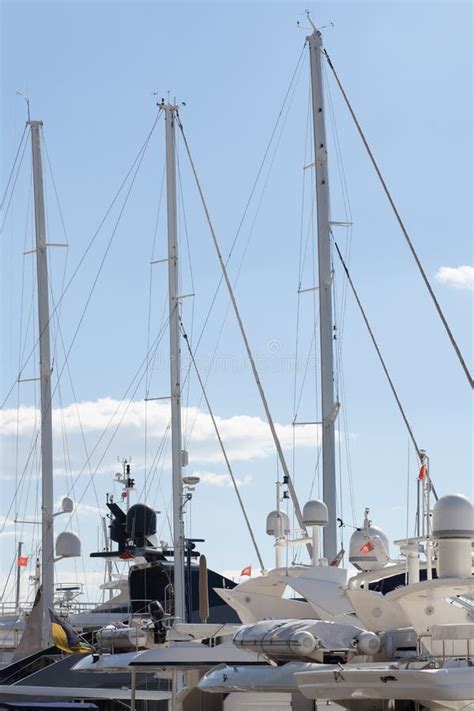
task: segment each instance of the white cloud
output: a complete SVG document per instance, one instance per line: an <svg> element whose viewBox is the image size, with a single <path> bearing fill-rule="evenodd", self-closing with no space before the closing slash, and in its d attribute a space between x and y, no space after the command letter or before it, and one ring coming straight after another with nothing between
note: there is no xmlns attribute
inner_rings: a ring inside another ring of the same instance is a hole
<svg viewBox="0 0 474 711"><path fill-rule="evenodd" d="M107 509L105 505L101 507L90 505L81 502L75 505L75 509L77 512L79 514L99 516L103 516L107 513Z"/></svg>
<svg viewBox="0 0 474 711"><path fill-rule="evenodd" d="M90 516L104 516L107 512L106 506L100 506L88 504L81 501L77 502L77 503L73 501L74 505L74 513L79 515ZM54 510L58 512L61 510L62 497L58 497L55 502Z"/></svg>
<svg viewBox="0 0 474 711"><path fill-rule="evenodd" d="M144 401L119 401L109 398L76 403L53 410L54 451L55 455L54 468L56 476L71 472L74 478L82 472L86 477L92 472L112 474L116 466L116 456L124 453L132 458L135 470L144 467L145 428L148 433L149 467L153 453L168 430L170 415L169 403L149 402L146 413ZM215 417L231 463L265 459L274 455L274 445L267 422L260 417L244 415L235 415L227 418ZM19 449L24 458L20 465L20 475L25 465L32 469L33 457L28 463L28 453L37 433L39 414L35 407L21 406L18 411L14 408L0 411L0 443L2 447L4 465L0 478L6 479L14 477L15 443L18 431ZM192 423L192 431L186 433L190 465L196 467L223 463L223 458L209 414L196 407L183 408L183 422ZM296 443L298 447L315 447L319 445L320 427L298 427ZM291 449L293 441L293 428L291 424L275 424L283 449ZM88 461L82 440L81 425L87 443ZM64 453L63 430L67 437L67 458ZM165 468L169 468L169 451L165 460ZM35 444L39 449L39 437ZM31 470L33 476L38 472Z"/></svg>
<svg viewBox="0 0 474 711"><path fill-rule="evenodd" d="M435 277L440 283L460 289L470 290L474 290L474 266L466 266L452 267L440 267L435 276Z"/></svg>
<svg viewBox="0 0 474 711"><path fill-rule="evenodd" d="M121 468L116 456L131 458L133 475L137 482L137 496L141 496L145 458L145 404L141 401L120 401L110 398L74 403L53 411L55 494L55 510L59 510L62 496L70 496L75 504L74 514L55 518L55 535L64 529L76 531L82 540L84 553L95 550L102 535L97 514L103 515L107 510L104 503L106 490L120 500L120 485L111 483L114 473ZM34 520L40 518L39 489L40 440L38 434L39 412L32 407L21 406L18 412L14 409L0 411L0 449L2 456L0 479L4 488L2 514L8 516L8 520L0 519L0 530L5 522L3 557L11 561L15 557L13 516L7 509L17 482L21 519ZM273 461L275 449L267 422L259 416L236 415L229 417L215 417L240 486L257 486L258 473L264 462ZM232 491L232 484L208 413L196 407L183 408L186 448L189 453L188 474L195 473L201 477L203 492L207 488L223 495ZM151 505L158 510L168 511L170 490L169 403L150 401L147 408L148 453L147 457L148 495ZM300 427L294 433L298 447L315 451L319 444L320 428L313 426ZM26 525L18 529L27 555L32 556L36 549L38 528ZM289 424L275 424L283 449L290 450L293 444L293 427ZM158 536L163 539L167 536L168 517L163 514ZM81 423L90 459L89 464L82 439ZM152 467L152 462L157 451L161 451L161 459ZM164 434L169 441L159 450ZM88 571L96 563L86 562ZM18 469L16 473L16 451L18 451ZM30 457L32 442L36 448ZM63 430L67 440L65 447Z"/></svg>
<svg viewBox="0 0 474 711"><path fill-rule="evenodd" d="M218 473L197 471L193 473L200 478L200 483L218 487L231 487L233 486L231 478L228 473ZM236 478L237 486L244 486L250 484L254 478L250 474L246 474L242 479Z"/></svg>
<svg viewBox="0 0 474 711"><path fill-rule="evenodd" d="M148 430L147 456L148 492L151 505L163 511L168 509L170 476L169 431L170 407L168 402L148 401L146 415L144 402L136 400L122 402L111 398L75 403L53 410L55 492L55 509L59 510L62 497L69 494L77 506L73 517L65 515L55 519L55 535L64 529L76 531L81 538L90 596L99 598L98 586L103 577L100 563L88 560L87 554L98 546L102 535L96 515L107 511L103 504L105 491L110 491L119 501L121 485L111 483L114 473L121 468L116 456L132 458L132 473L137 482L137 495L140 495L145 461L145 430ZM15 560L13 514L8 513L7 506L14 491L13 484L18 479L18 496L22 503L19 517L32 520L40 517L38 476L40 460L39 413L34 407L22 406L18 409L0 410L0 450L2 454L2 468L0 476L4 489L2 513L9 516L5 529L13 534L5 538L3 556L7 560ZM274 444L267 422L261 417L241 414L228 417L215 417L230 460L234 466L239 486L258 487L258 473L265 463L273 462L275 454ZM201 479L203 488L221 495L231 492L231 483L210 417L206 411L196 407L183 408L186 448L189 453L188 474L196 473ZM320 428L315 426L298 427L294 433L292 424L275 424L283 449L287 451L292 448L294 434L299 447L315 451L320 441ZM31 559L32 566L37 548L37 527L27 526L19 529L25 552ZM83 578L71 565L63 561L58 564L57 580ZM163 447L160 461L154 470L152 463L164 435L168 438L168 446ZM247 552L244 559L233 562L241 567L233 573L237 580L241 571L252 559ZM28 579L31 569L30 565L23 575L22 591L32 596ZM158 536L165 538L169 519L163 513ZM82 439L83 430L90 459L88 463ZM16 450L19 454L18 469L15 473ZM32 442L36 449L34 455L30 456ZM98 474L90 480L90 472ZM78 479L73 487L70 481Z"/></svg>

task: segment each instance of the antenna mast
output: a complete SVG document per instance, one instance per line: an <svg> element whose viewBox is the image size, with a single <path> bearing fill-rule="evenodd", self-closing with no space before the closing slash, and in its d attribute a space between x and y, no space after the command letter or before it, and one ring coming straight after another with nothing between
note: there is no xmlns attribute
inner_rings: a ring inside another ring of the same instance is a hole
<svg viewBox="0 0 474 711"><path fill-rule="evenodd" d="M178 289L177 205L176 196L176 165L175 128L177 107L170 104L159 104L165 113L166 143L167 214L168 244L169 319L170 343L171 428L172 458L173 526L175 616L181 622L186 620L185 611L184 544L183 495L182 470L184 454L182 450L180 360L179 300Z"/></svg>
<svg viewBox="0 0 474 711"><path fill-rule="evenodd" d="M49 296L48 291L48 276L45 211L41 135L42 121L33 121L29 120L31 130L35 224L38 297L40 367L41 411L41 456L42 478L42 564L41 568L42 590L41 600L42 612L42 648L50 646L51 628L49 609L53 609L54 597L54 544L53 513L53 460L52 427L51 376Z"/></svg>
<svg viewBox="0 0 474 711"><path fill-rule="evenodd" d="M316 184L318 251L320 335L322 418L323 499L328 509L328 523L324 531L324 555L330 562L337 554L337 531L335 449L335 421L339 407L334 398L333 330L332 293L333 270L331 266L330 239L329 192L322 68L321 64L322 34L307 17L315 31L308 37L310 57Z"/></svg>

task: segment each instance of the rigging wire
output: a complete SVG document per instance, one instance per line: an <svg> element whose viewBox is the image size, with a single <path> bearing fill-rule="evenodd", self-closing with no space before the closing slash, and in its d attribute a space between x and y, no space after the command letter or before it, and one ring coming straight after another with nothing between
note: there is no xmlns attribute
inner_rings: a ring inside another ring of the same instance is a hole
<svg viewBox="0 0 474 711"><path fill-rule="evenodd" d="M26 122L21 136L10 172L2 199L0 203L0 211L2 211L4 206L10 184L12 180L18 158L19 157L23 141L28 127L28 123Z"/></svg>
<svg viewBox="0 0 474 711"><path fill-rule="evenodd" d="M342 390L341 386L342 374L341 348L338 337L338 333L337 306L335 309L335 316L333 328L334 330L334 343L336 374L335 380L336 384L336 402L340 402L340 398ZM341 434L339 428L337 441L338 477L338 488L339 500L336 495L339 518L345 520L344 507L343 486L342 463L342 453ZM335 275L334 263L331 254L331 268L334 275L332 283L333 301L336 306L338 301L337 281ZM341 536L340 548L344 551L344 528L342 525L338 531Z"/></svg>
<svg viewBox="0 0 474 711"><path fill-rule="evenodd" d="M260 564L261 571L265 570L263 560L249 519L230 463L208 396L207 392L191 348L188 337L183 325L181 318L179 318L180 325L183 337L187 347L191 361L196 373L197 378L201 388L215 432L232 482L233 487L253 545L255 552Z"/></svg>
<svg viewBox="0 0 474 711"><path fill-rule="evenodd" d="M280 128L266 174L249 232L242 254L234 281L233 287L235 288L239 278L251 239L253 235L259 213L279 148L289 115L295 93L298 85L301 69L303 65L295 69L290 86L284 100L287 106L283 105L282 109L279 115L279 119L283 116ZM282 113L285 109L286 113Z"/></svg>
<svg viewBox="0 0 474 711"><path fill-rule="evenodd" d="M319 319L319 312L316 305L316 275L315 271L316 263L314 229L314 210L316 195L313 170L310 174L310 213L304 246L303 242L305 201L305 191L306 187L305 172L309 166L308 147L309 143L309 156L313 151L312 135L309 129L311 110L311 82L308 88L308 100L306 116L306 128L301 209L299 251L297 303L295 350L295 368L293 389L293 466L295 470L296 452L295 425L301 405L314 347L314 363L317 358L316 348L317 336L317 327ZM313 288L312 298L313 322L312 333L300 386L298 391L298 371L300 331L302 287L304 270L310 247L311 249L311 272ZM321 449L319 445L317 449L315 465L308 498L312 496L316 479L318 475L321 455ZM314 367L315 407L315 422L319 420L318 413L319 402L317 371Z"/></svg>
<svg viewBox="0 0 474 711"><path fill-rule="evenodd" d="M176 153L176 159L179 194L180 199L179 204L182 214L185 238L190 277L191 292L193 296L191 298L191 324L189 336L190 342L193 342L195 313L195 288L188 229L183 190L179 157L179 147ZM184 433L183 440L184 448L186 450L189 438L187 435L188 431L189 401L191 380L189 376L189 372L192 364L188 364L188 371L185 380L186 384L185 407ZM178 229L178 238L181 233L181 229ZM179 248L181 255L181 246Z"/></svg>
<svg viewBox="0 0 474 711"><path fill-rule="evenodd" d="M352 524L355 525L356 517L351 455L349 437L349 432L346 390L343 363L343 347L348 287L347 279L342 280L342 292L339 305L339 316L337 312L337 274L333 281L334 301L336 305L335 316L335 332L337 336L335 343L336 376L337 400L343 403L341 410L341 415L344 444L347 477L352 517ZM352 211L341 142L339 134L331 88L326 67L323 66L324 81L334 144L334 151L342 198L345 222L346 241L344 253L345 263L350 267L353 231L352 222ZM341 436L338 445L340 462L342 468ZM342 480L340 486L340 504L342 508ZM341 527L341 535L345 528Z"/></svg>
<svg viewBox="0 0 474 711"><path fill-rule="evenodd" d="M293 387L293 431L292 435L293 459L293 469L296 475L296 423L302 400L314 348L314 364L316 364L317 356L316 346L319 315L315 299L315 288L312 294L313 324L311 337L298 394L298 369L299 363L302 286L304 270L310 244L312 249L311 269L313 289L316 283L315 266L316 268L314 230L314 208L316 197L316 191L313 171L310 172L309 203L310 208L309 219L306 234L306 238L303 243L306 184L305 174L311 160L310 156L313 152L313 138L310 130L311 108L311 83L309 81L306 118L306 128L303 169L303 178L300 225L299 254L296 325L295 346L295 367ZM320 437L318 432L316 443L317 447L313 475L310 487L309 499L311 499L317 476L319 490L319 473L321 454ZM318 411L319 403L317 370L315 366L314 370L315 400L315 423L319 420ZM298 546L293 556L294 560L300 559L300 546Z"/></svg>
<svg viewBox="0 0 474 711"><path fill-rule="evenodd" d="M302 66L301 62L306 44L305 42L300 54L273 128L255 179L230 250L225 262L227 268L247 214L259 180L266 162L280 122L282 123L270 161L270 164L265 177L261 192L245 245L239 263L232 287L236 288L256 223L260 209L284 130ZM218 348L232 303L229 299L217 337L204 382L206 384L217 353ZM200 332L194 352L196 355L224 278L221 274ZM188 440L191 438L199 408L202 402L202 394L188 434Z"/></svg>
<svg viewBox="0 0 474 711"><path fill-rule="evenodd" d="M306 44L305 42L301 51L274 125L243 213L233 241L225 263L226 268L229 263L239 236L264 167L270 152L271 147L276 135L280 121L282 121L282 125L279 131L262 188L244 247L233 283L233 289L237 286L251 239L253 235L259 212L281 140L299 78L302 66L301 62ZM229 299L216 340L214 350L211 357L204 383L206 384L217 353L229 312L232 305L231 300ZM213 296L196 344L195 353L197 352L216 301L224 277L221 274ZM201 405L203 396L201 395L187 438L191 439L196 421L198 411Z"/></svg>
<svg viewBox="0 0 474 711"><path fill-rule="evenodd" d="M98 440L89 454L93 455L102 440L111 426L122 404L123 404L134 384L136 380L137 382L134 389L130 397L126 403L125 408L109 439L105 448L96 464L93 474L95 476L112 443L135 396L145 377L146 370L145 369L147 354L146 354L118 404L108 421ZM156 351L166 331L168 324L169 318L164 326L157 336L151 347L152 351ZM84 471L84 465L74 479L74 484ZM81 502L90 484L90 480L89 483L85 488L81 497L78 503Z"/></svg>
<svg viewBox="0 0 474 711"><path fill-rule="evenodd" d="M118 227L119 222L129 196L139 168L143 159L144 154L143 149L147 147L158 118L156 118L152 129L148 135L147 140L143 145L138 158L138 164L132 179L132 184L128 190L113 231L99 268L99 272L96 276L93 284L96 285L101 270L103 266L114 235ZM92 296L92 290L91 290L84 308L78 325L76 328L73 339L65 356L65 361L60 372L54 389L52 393L50 407L51 407L52 400L58 386L62 373L67 365L69 356L75 339L78 333L80 325L85 315L85 312ZM38 429L33 439L25 465L19 483L19 487L23 483L27 468L36 448L37 441L41 430ZM64 296L65 292L63 292L61 298L57 303L50 317L50 321L54 316L58 308L59 304ZM100 442L104 433L99 439L91 453L91 456ZM110 212L112 205L116 200L119 194L117 194L112 204L110 205L106 215ZM7 518L6 518L1 529L0 530L0 534L4 530ZM13 500L8 511L7 517L11 511ZM72 277L66 286L66 290L72 281ZM36 344L38 341L36 340L35 345L30 354L35 351ZM164 329L159 335L160 341L164 331ZM133 164L132 169L137 163L137 158ZM97 236L100 227L99 227L93 239ZM90 242L88 247L86 250L90 248L92 242ZM105 216L101 223L101 226L105 220ZM78 266L74 273L75 275L78 270ZM84 470L84 466L81 470L80 475ZM127 177L131 172L132 168L127 174ZM84 255L80 262L80 263L84 260ZM140 370L143 366L143 362L140 368ZM144 376L140 380L141 383ZM111 442L107 445L110 446Z"/></svg>
<svg viewBox="0 0 474 711"><path fill-rule="evenodd" d="M331 231L331 235L339 258L347 278L349 284L358 306L379 359L401 414L411 440L413 444L419 460L421 463L422 459L421 451L416 440L412 429L400 400L394 384L384 360L378 345L364 309L361 302L357 291L338 245Z"/></svg>
<svg viewBox="0 0 474 711"><path fill-rule="evenodd" d="M17 524L20 517L20 513L18 509L18 500L20 485L18 478L18 457L19 435L19 413L20 381L18 381L17 416L16 446L15 461L15 493L14 497L15 501L14 505L15 511L15 549L18 536ZM29 329L30 318L32 309L31 307L25 334L25 342L23 346L23 315L25 263L23 259L22 281L20 307L19 359L18 366L19 371L21 367L22 352L26 346L26 340ZM33 470L36 470L36 485L33 489L35 493L35 502L34 511L37 511L39 507L38 503L40 478L38 474L38 462L35 454L35 459L32 463L32 468L29 477L33 476ZM27 203L27 216L25 230L25 239L24 252L26 252L26 243L28 235L28 230L30 222L31 187L31 179ZM26 498L24 502L24 509L23 520L27 515L29 495L32 489L30 485L26 490ZM35 425L33 428L33 435L37 428L36 413L36 389L35 392ZM33 526L32 540L35 540L36 536L37 523L35 522ZM20 538L24 539L24 521L21 522ZM35 273L32 263L33 282L35 278ZM56 339L54 339L54 353L56 353ZM32 304L34 300L34 289L32 292ZM51 176L54 182L54 177L51 171ZM32 555L28 556L32 561ZM51 282L49 285L51 290Z"/></svg>
<svg viewBox="0 0 474 711"><path fill-rule="evenodd" d="M295 361L293 379L293 423L297 418L296 407L298 376L299 346L300 324L300 303L302 279L302 252L304 225L305 195L306 180L305 179L305 172L303 167L302 176L301 205L299 232L298 276L297 296L296 301L295 350ZM310 102L308 100L305 130L305 142L303 156L303 165L306 165L308 141L310 113ZM292 434L292 466L293 476L295 479L296 473L296 436L295 427L293 427ZM293 515L293 528L295 527L294 523L294 512ZM312 89L309 85L309 93Z"/></svg>
<svg viewBox="0 0 474 711"><path fill-rule="evenodd" d="M151 332L151 319L152 305L154 260L157 236L162 203L165 173L165 167L163 166L157 210L154 229L150 263L148 294L147 336L147 353L149 352ZM148 470L148 401L151 381L150 372L150 363L148 358L146 365L145 390L145 412L144 435L144 485L145 499L147 494ZM166 304L164 304L161 319L161 326L165 317L165 312Z"/></svg>
<svg viewBox="0 0 474 711"><path fill-rule="evenodd" d="M65 469L66 479L71 476L71 466L69 448L66 435L63 407L62 392L60 383L58 381L58 393L60 405L63 449L65 462ZM58 319L58 312L56 312L56 338L53 339L54 343L53 353L55 362L57 362L57 334L60 329L60 325ZM39 484L40 478L39 473L36 477L36 502L33 510L38 511ZM26 519L30 490L29 486L26 491L27 493L24 505L24 509L22 518ZM76 403L76 407L84 445L87 456L87 451L82 424ZM87 578L85 574L84 558L81 555L85 582L86 594L88 594ZM77 507L74 512L78 529L80 529ZM49 284L50 295L54 305L54 293L53 293L51 282ZM68 365L69 377L74 398L76 400L74 389ZM20 532L20 538L24 538L24 521L22 521L22 526ZM97 505L99 506L95 482L93 482L95 496ZM35 541L37 524L35 522L32 537ZM64 350L65 350L63 338L61 331L60 336ZM36 547L36 553L40 548L42 543L38 543ZM38 469L38 464L33 464L31 475L33 472L33 468ZM74 564L77 578L77 564L75 559ZM36 447L33 443L33 448L36 456ZM15 514L15 524L18 517L18 513ZM74 495L74 486L72 486L72 494ZM38 424L38 428L37 437L40 431ZM36 405L35 407L35 420L36 418ZM15 496L19 495L17 490ZM36 431L36 424L33 430ZM28 557L33 558L34 554ZM36 437L34 442L36 443Z"/></svg>
<svg viewBox="0 0 474 711"><path fill-rule="evenodd" d="M72 469L70 449L65 418L63 398L61 385L58 386L58 394L61 416L61 435L64 463L64 468L66 480L67 483L72 481ZM84 557L81 553L81 558L85 589L87 598L90 599L89 594L87 578L85 567ZM79 517L77 507L74 512L76 522L77 532L80 537L81 534L81 530ZM74 557L73 562L76 580L78 578L77 565L77 558ZM71 517L68 523L72 527L73 519ZM74 486L72 490L74 501L75 495ZM94 483L94 490L96 493L95 485ZM96 501L97 499L97 492L96 494Z"/></svg>
<svg viewBox="0 0 474 711"><path fill-rule="evenodd" d="M49 285L51 301L53 308L53 315L52 320L54 328L53 351L53 364L58 364L58 339L60 340L63 352L66 353L65 343L61 325L61 317L63 302L56 308L53 284L52 274ZM60 380L57 384L61 418L61 429L66 482L72 482L72 471L71 458L64 411L63 389ZM64 216L46 140L43 135L43 141L47 164L62 228L65 240L65 246L68 247L69 239ZM67 372L80 431L81 439L89 469L89 476L92 477L92 469L83 425L80 413L69 362L67 362ZM77 506L67 524L72 526L73 518L75 518L77 530L80 536L81 530L79 514ZM63 293L66 280L68 257L67 249L64 262L61 286L59 293ZM86 595L89 600L89 591L84 558L81 554L82 570ZM96 505L100 509L98 495L95 481L92 481ZM76 558L73 560L76 579L78 575ZM70 489L74 500L76 495L74 484ZM49 224L46 231L49 233Z"/></svg>
<svg viewBox="0 0 474 711"><path fill-rule="evenodd" d="M301 510L281 445L266 398L256 365L244 327L220 248L204 195L202 189L180 117L177 112L177 120L183 139L189 161L199 195L222 272L241 334L255 381L273 438L287 482L288 489L291 497L299 525L302 531L306 531ZM310 555L312 554L312 545L307 542L307 548Z"/></svg>
<svg viewBox="0 0 474 711"><path fill-rule="evenodd" d="M37 449L35 446L35 456L32 465L33 465L30 474L30 482L33 475L33 468L36 474L35 498L34 509L35 512L40 509L39 500L40 469ZM28 504L31 491L31 486L26 487L26 496L24 504L23 520L19 537L24 538L24 533L25 519L27 515ZM53 335L52 339L53 351L53 357L51 369L53 371L56 359L57 345L57 336ZM32 541L39 540L38 531L39 523L35 518L33 525ZM48 288L53 299L52 278L52 271L50 268L48 276ZM47 210L45 215L46 223L46 233L49 234L49 216ZM36 388L34 391L35 415L35 424L37 420L36 399ZM41 543L37 543L36 551L41 547ZM41 428L38 424L38 435L41 431ZM46 194L47 186L46 181L44 188ZM32 431L36 432L36 424ZM32 292L32 297L34 300L34 292ZM20 340L20 353L21 351L21 338ZM29 204L28 206L28 215L29 213ZM46 199L46 205L48 204ZM32 239L34 243L34 237Z"/></svg>
<svg viewBox="0 0 474 711"><path fill-rule="evenodd" d="M158 112L148 134L114 196L102 218L66 285L55 307L58 308L62 302L75 279L80 269L97 238L101 230L119 197L130 176L132 175L137 163L141 164L143 157L158 122L160 116L160 112ZM0 405L0 409L3 409L15 387L17 381L21 376L30 359L35 352L39 341L40 333L28 355L24 361L21 369ZM54 315L51 312L49 322ZM135 177L138 170L135 170Z"/></svg>
<svg viewBox="0 0 474 711"><path fill-rule="evenodd" d="M139 493L138 498L140 499L144 497L146 498L148 489L151 490L154 484L154 479L159 465L164 455L166 441L171 425L171 420L169 420L157 448L151 465L149 471L150 480L147 484L148 488L145 489L145 483Z"/></svg>
<svg viewBox="0 0 474 711"><path fill-rule="evenodd" d="M314 418L316 422L321 420L321 425L317 425L316 436L317 451L314 469L314 475L318 480L318 497L322 499L322 491L321 470L323 425L322 406L320 402L319 391L318 373L316 367L314 367L314 390L315 398L314 402L315 412ZM317 231L317 220L314 209L317 204L317 188L315 171L311 169L311 212L308 232L311 233L311 241L312 257L311 261L312 271L312 283L315 288L318 280L316 271L316 267L319 256L317 257L318 238ZM320 317L319 304L316 297L316 288L313 289L312 294L313 317L313 328L312 339L314 346L314 361L317 362L317 348L318 326L320 322ZM310 131L310 142L312 155L315 155L314 135L313 131ZM311 355L311 346L308 355L308 363ZM309 97L312 97L312 88L310 83L311 92ZM312 98L310 98L310 107L312 104Z"/></svg>
<svg viewBox="0 0 474 711"><path fill-rule="evenodd" d="M57 376L56 384L51 394L51 400L48 404L48 408L52 408L52 402L65 368L68 367L69 357L90 303L101 273L105 263L127 203L145 154L145 150L153 132L148 133L148 141L136 165L135 171L127 191L125 197L103 255L97 272L91 286L84 306L74 332L72 339L66 352L64 362ZM53 310L49 320L49 324L56 313L58 306L61 302L65 292L63 294ZM34 444L35 447L39 435L38 431ZM72 282L70 278L68 285ZM156 125L156 120L154 126Z"/></svg>
<svg viewBox="0 0 474 711"><path fill-rule="evenodd" d="M4 193L0 205L0 212L2 212L4 207L10 185L12 182L12 189L9 197L1 227L0 228L0 235L3 230L7 217L9 209L22 163L26 148L27 142L26 140L22 148L28 125L26 122L15 156ZM15 170L20 153L21 151L21 156L15 175Z"/></svg>
<svg viewBox="0 0 474 711"><path fill-rule="evenodd" d="M350 266L353 230L352 225L353 220L347 180L342 148L338 130L330 82L329 82L325 65L323 71L328 102L330 118L334 141L336 162L341 189L346 224L346 244L344 256L347 265ZM342 343L345 321L347 294L347 280L344 280L338 331L339 335L339 347L342 352Z"/></svg>
<svg viewBox="0 0 474 711"><path fill-rule="evenodd" d="M274 163L289 113L292 98L296 89L296 83L291 93L290 100L286 113L283 117L283 122L271 157L270 162L251 224L245 245L242 252L236 274L233 281L232 288L235 289L239 280L243 266L254 231L260 209ZM217 352L232 304L231 300L229 299L216 340L214 350L208 368L208 373L205 379L206 385ZM223 277L221 276L208 312L199 336L196 348L198 348L219 290L222 283ZM202 394L188 435L188 440L190 439L195 425L198 410L202 402ZM228 265L236 239L226 261L226 266ZM265 154L264 161L268 155L270 144ZM283 114L283 107L279 114L279 120ZM295 72L292 81L299 76ZM290 95L290 91L288 91L285 100ZM276 133L272 133L271 142L275 134Z"/></svg>
<svg viewBox="0 0 474 711"><path fill-rule="evenodd" d="M409 537L409 530L410 508L410 481L411 477L410 474L410 443L408 440L407 453L407 470L406 493L406 528L405 532L407 542ZM405 585L408 581L408 556L406 556Z"/></svg>
<svg viewBox="0 0 474 711"><path fill-rule="evenodd" d="M272 144L289 97L300 67L306 45L306 41L302 48L288 87L286 91L278 114L273 127L266 147L248 198L228 255L225 261L225 266L227 267L232 256L237 241L241 231L265 164ZM196 344L195 353L198 349L209 319L215 304L221 286L224 279L223 275L221 275L214 293Z"/></svg>
<svg viewBox="0 0 474 711"><path fill-rule="evenodd" d="M312 336L308 350L308 354L306 360L302 380L300 386L297 400L297 404L293 424L295 424L301 403L305 387L306 381L311 363L311 356L314 348L316 353L316 347L315 343L316 335L315 328L317 327L318 319L316 319L315 326L312 333Z"/></svg>
<svg viewBox="0 0 474 711"><path fill-rule="evenodd" d="M76 393L70 368L69 359L65 363L74 404L75 411L79 426L82 444L83 446L86 459L86 464L89 469L89 475L92 481L94 494L97 506L100 506L96 487L92 472L91 460L86 440L85 433L79 408ZM61 326L57 318L56 331L59 337L64 354L66 355L66 349ZM60 403L60 410L63 416L63 411L60 376L62 372L60 370L55 389L55 391L57 386ZM51 298L54 307L54 296L51 288L50 290ZM55 360L57 363L57 353L55 350ZM74 488L71 489L74 496Z"/></svg>
<svg viewBox="0 0 474 711"><path fill-rule="evenodd" d="M12 561L2 592L0 596L0 600L4 600L7 592L8 584L10 580L15 564L17 561L16 549L15 547L15 552Z"/></svg>
<svg viewBox="0 0 474 711"><path fill-rule="evenodd" d="M66 254L64 262L62 280L60 294L64 292L67 271L69 250L68 251L69 239L61 203L56 185L56 182L45 137L43 135L43 142L48 166L59 215L65 240ZM62 300L58 307L58 311L56 316L58 327L61 321L61 315L63 303ZM56 342L54 345L54 349L56 349ZM49 225L48 227L48 234L49 232ZM57 331L56 333L56 340L57 338Z"/></svg>
<svg viewBox="0 0 474 711"><path fill-rule="evenodd" d="M148 139L146 146L141 155L127 191L126 191L124 200L107 244L98 269L91 286L84 306L77 324L67 351L65 355L65 361L57 377L58 384L63 372L69 360L69 357L77 337L101 274L106 261L119 225L132 190L139 170L143 161L149 141ZM150 132L149 138L150 140L152 134ZM57 312L55 307L53 313ZM53 390L51 401L54 394ZM49 407L52 407L50 402Z"/></svg>
<svg viewBox="0 0 474 711"><path fill-rule="evenodd" d="M343 98L352 118L384 191L412 255L442 323L461 366L471 387L474 388L474 380L463 357L445 316L437 299L409 235L406 227L397 208L379 167L371 150L367 140L333 64L325 48L323 51L329 65L340 90Z"/></svg>
<svg viewBox="0 0 474 711"><path fill-rule="evenodd" d="M33 388L33 395L34 421L32 429L31 447L30 451L34 456L27 460L20 478L16 472L16 486L14 503L15 509L15 529L18 533L17 525L19 513L19 509L18 498L21 503L27 477L30 482L36 478L35 504L38 502L39 484L39 460L36 446L36 442L39 435L39 426L37 402L37 389ZM31 485L26 488L26 497L24 502L22 519L26 519ZM37 369L38 365L36 360L33 365L33 381L37 381ZM37 276L34 267L33 262L31 262L32 283L34 284ZM32 336L34 341L36 333L36 321L32 318ZM6 516L2 530L3 531L11 511L11 505ZM22 522L19 536L23 539L24 528L24 524ZM34 288L32 289L31 306L33 305L34 297ZM35 537L36 531L36 524L33 525L33 538ZM25 231L25 244L27 236ZM25 335L25 346L26 344L26 333ZM37 506L35 505L35 511L37 510ZM31 240L34 241L33 235ZM19 416L19 409L17 413Z"/></svg>
<svg viewBox="0 0 474 711"><path fill-rule="evenodd" d="M14 508L15 514L15 522L18 516L18 505L17 501L18 491L19 453L20 419L20 394L21 384L18 380L17 387L17 408L16 426L15 449L15 503ZM25 286L25 259L23 256L22 265L20 308L19 341L18 356L18 370L21 365L23 334L24 308ZM30 176L27 204L27 209L24 239L24 252L26 251L26 247L28 236L29 221L32 191L32 181ZM15 538L14 542L16 547L18 542L17 533L17 524L15 523ZM28 319L25 340L29 329L29 317ZM34 296L32 293L32 301Z"/></svg>
<svg viewBox="0 0 474 711"><path fill-rule="evenodd" d="M305 40L299 56L289 84L284 96L281 107L272 130L270 137L257 173L243 213L235 236L233 241L227 258L226 265L230 259L252 200L272 143L289 97L298 74L306 46L307 42ZM222 283L222 276L219 285Z"/></svg>

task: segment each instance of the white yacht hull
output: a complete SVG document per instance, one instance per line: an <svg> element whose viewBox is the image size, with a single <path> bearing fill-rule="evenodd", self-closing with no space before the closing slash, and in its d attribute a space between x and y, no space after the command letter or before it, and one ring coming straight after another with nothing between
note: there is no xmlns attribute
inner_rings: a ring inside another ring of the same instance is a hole
<svg viewBox="0 0 474 711"><path fill-rule="evenodd" d="M466 709L474 706L474 667L462 662L457 666L451 665L440 668L429 668L429 664L420 664L416 667L402 668L394 664L357 666L348 664L340 667L323 665L295 673L295 679L301 693L309 699L354 700L409 700L419 702L428 708L439 708Z"/></svg>

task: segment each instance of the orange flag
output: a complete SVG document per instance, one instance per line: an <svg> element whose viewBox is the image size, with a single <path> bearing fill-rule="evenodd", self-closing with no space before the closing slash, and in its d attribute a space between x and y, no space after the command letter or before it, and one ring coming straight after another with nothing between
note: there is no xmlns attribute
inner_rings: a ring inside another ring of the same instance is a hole
<svg viewBox="0 0 474 711"><path fill-rule="evenodd" d="M248 565L242 570L240 576L251 576L251 565Z"/></svg>
<svg viewBox="0 0 474 711"><path fill-rule="evenodd" d="M24 556L20 556L17 560L17 566L19 567L23 567L27 566L28 562L28 557Z"/></svg>

